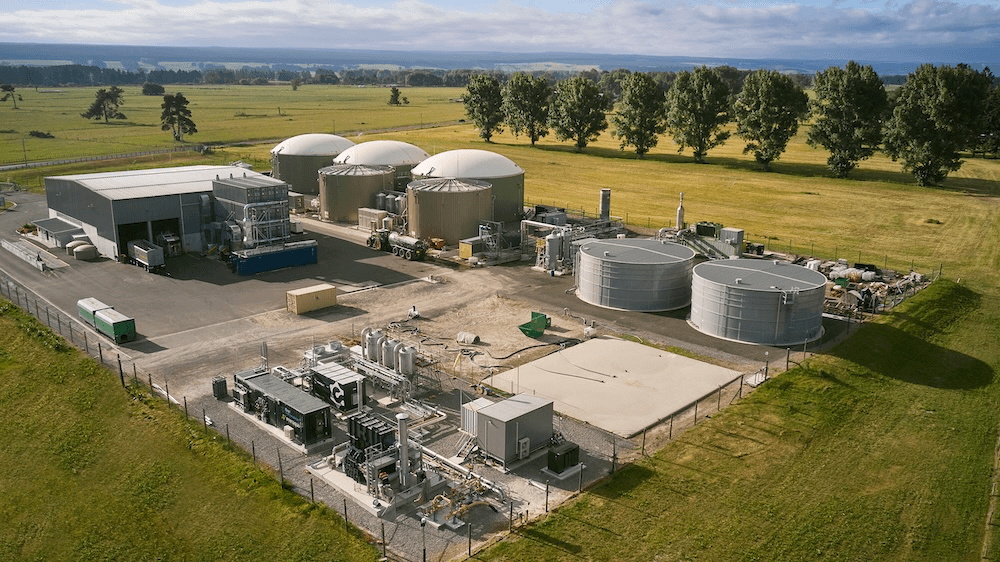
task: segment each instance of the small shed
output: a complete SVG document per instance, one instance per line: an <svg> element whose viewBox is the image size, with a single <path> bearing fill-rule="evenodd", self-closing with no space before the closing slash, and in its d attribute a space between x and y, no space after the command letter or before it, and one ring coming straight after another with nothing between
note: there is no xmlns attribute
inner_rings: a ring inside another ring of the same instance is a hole
<svg viewBox="0 0 1000 562"><path fill-rule="evenodd" d="M74 240L74 235L81 234L84 232L83 228L56 217L37 220L31 222L38 228L39 237L51 244L61 248Z"/></svg>
<svg viewBox="0 0 1000 562"><path fill-rule="evenodd" d="M286 305L289 312L296 314L301 314L330 307L335 306L337 302L336 298L337 290L333 285L327 284L321 284L313 286L287 291L286 296Z"/></svg>
<svg viewBox="0 0 1000 562"><path fill-rule="evenodd" d="M477 444L487 455L506 465L516 460L527 458L534 451L547 446L550 442L553 435L553 401L529 394L519 394L510 398L479 409L477 413L476 428Z"/></svg>

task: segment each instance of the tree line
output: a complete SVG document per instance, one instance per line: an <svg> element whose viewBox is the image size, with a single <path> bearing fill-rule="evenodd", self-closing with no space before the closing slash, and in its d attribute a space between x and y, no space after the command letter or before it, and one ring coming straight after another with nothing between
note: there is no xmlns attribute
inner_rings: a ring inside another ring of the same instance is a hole
<svg viewBox="0 0 1000 562"><path fill-rule="evenodd" d="M988 68L978 72L966 65L948 66L922 65L890 96L883 81L871 67L851 62L842 68L833 66L812 76L813 99L804 92L807 80L771 70L739 71L730 67L702 67L673 74L618 71L595 76L584 73L551 84L543 78L519 72L504 82L489 73L472 76L463 99L467 113L487 143L506 126L517 137L524 133L532 144L552 131L559 140L571 140L579 152L611 125L622 150L631 147L640 158L657 145L660 134L669 134L682 152L690 147L695 162L705 162L708 151L726 142L734 132L765 171L782 154L804 120L813 119L806 142L829 151L828 166L836 177L846 177L861 162L881 150L914 176L920 185L936 185L961 166L961 152L968 151L996 154L1000 151L1000 88Z"/></svg>
<svg viewBox="0 0 1000 562"><path fill-rule="evenodd" d="M208 68L188 70L146 70L131 71L86 65L72 64L46 67L0 65L0 83L16 85L20 87L42 86L95 85L134 85L150 82L161 84L228 84L261 85L273 82L295 82L299 84L334 84L424 87L466 87L473 76L486 73L504 82L513 74L499 70L485 71L478 69L348 69L335 70L321 67L311 70L245 66L237 69L221 68ZM544 79L550 84L578 75L591 79L607 94L618 97L621 80L631 72L626 69L604 70L591 69L582 71L550 70L530 72L531 77ZM716 67L722 77L733 86L738 86L750 71L727 66ZM676 72L664 71L648 73L665 91L669 88L676 76ZM812 77L807 74L792 74L794 79L807 88Z"/></svg>

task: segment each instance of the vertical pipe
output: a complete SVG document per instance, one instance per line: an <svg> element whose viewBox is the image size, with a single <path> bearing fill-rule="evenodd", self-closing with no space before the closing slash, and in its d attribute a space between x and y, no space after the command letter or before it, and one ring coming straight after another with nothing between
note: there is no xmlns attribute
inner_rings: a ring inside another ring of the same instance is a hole
<svg viewBox="0 0 1000 562"><path fill-rule="evenodd" d="M399 435L400 473L400 484L404 490L408 488L409 484L409 469L408 446L408 428L407 426L408 414L404 413L400 413L396 415Z"/></svg>

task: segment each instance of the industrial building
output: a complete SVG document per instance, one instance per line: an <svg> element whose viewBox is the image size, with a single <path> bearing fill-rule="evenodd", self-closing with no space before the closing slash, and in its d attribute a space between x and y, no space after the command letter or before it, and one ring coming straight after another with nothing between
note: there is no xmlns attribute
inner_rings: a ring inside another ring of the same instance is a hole
<svg viewBox="0 0 1000 562"><path fill-rule="evenodd" d="M413 179L446 178L454 178L466 180L478 180L488 183L492 188L492 220L504 223L504 231L516 230L524 214L524 170L508 158L492 152L473 149L459 149L440 153L423 161L412 169Z"/></svg>
<svg viewBox="0 0 1000 562"><path fill-rule="evenodd" d="M333 160L342 152L355 145L352 141L333 134L309 133L289 138L273 147L271 151L272 176L289 184L293 192L314 196L320 192L316 174L319 169L333 164Z"/></svg>
<svg viewBox="0 0 1000 562"><path fill-rule="evenodd" d="M660 240L640 239L612 239L608 240L591 240L581 244L575 269L577 278L577 295L583 301L594 305L612 309L653 312L674 310L685 307L690 303L691 287L691 275L695 253L692 249L675 243Z"/></svg>
<svg viewBox="0 0 1000 562"><path fill-rule="evenodd" d="M733 259L704 262L693 268L690 324L703 333L723 339L754 344L782 346L799 344L817 339L822 336L822 316L827 279L823 274L800 266L776 260Z"/></svg>
<svg viewBox="0 0 1000 562"><path fill-rule="evenodd" d="M287 224L287 186L284 182L235 166L204 166L194 166L72 175L44 178L50 220L39 221L41 229L51 234L59 246L65 245L66 233L78 227L102 255L115 258L127 252L126 242L139 239L155 241L167 235L176 236L183 251L201 252L213 239L212 223L223 223L228 217L228 211L215 199L215 181L241 178L237 183L247 182L257 189L286 190L284 220ZM264 235L270 239L274 237L272 232Z"/></svg>
<svg viewBox="0 0 1000 562"><path fill-rule="evenodd" d="M377 140L357 144L341 152L334 160L334 164L349 164L371 166L391 166L395 171L394 191L405 191L407 185L412 179L412 168L430 156L426 151L412 144L400 141L390 140Z"/></svg>

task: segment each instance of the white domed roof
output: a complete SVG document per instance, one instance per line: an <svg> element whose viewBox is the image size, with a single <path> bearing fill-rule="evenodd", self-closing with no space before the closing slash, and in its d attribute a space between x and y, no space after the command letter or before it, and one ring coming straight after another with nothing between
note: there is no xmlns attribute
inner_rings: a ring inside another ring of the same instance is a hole
<svg viewBox="0 0 1000 562"><path fill-rule="evenodd" d="M413 176L468 178L474 179L481 178L499 178L520 175L525 172L511 160L499 154L483 150L471 149L459 149L437 154L423 161L412 170Z"/></svg>
<svg viewBox="0 0 1000 562"><path fill-rule="evenodd" d="M333 134L309 133L289 138L275 146L270 152L274 154L308 156L335 156L355 145L352 141Z"/></svg>
<svg viewBox="0 0 1000 562"><path fill-rule="evenodd" d="M355 145L343 151L334 159L334 163L341 164L382 165L398 166L403 165L415 165L430 157L427 152L414 145L405 142L392 140L376 140Z"/></svg>

